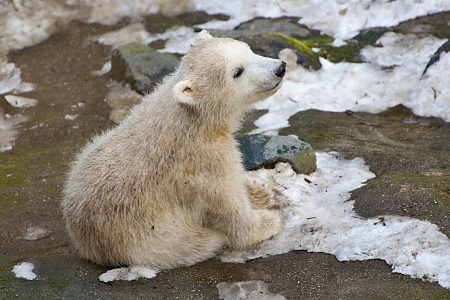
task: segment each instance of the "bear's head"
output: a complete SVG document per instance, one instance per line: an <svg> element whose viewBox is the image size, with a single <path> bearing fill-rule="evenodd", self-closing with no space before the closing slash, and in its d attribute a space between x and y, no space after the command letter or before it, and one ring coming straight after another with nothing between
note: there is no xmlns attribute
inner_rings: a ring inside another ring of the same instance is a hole
<svg viewBox="0 0 450 300"><path fill-rule="evenodd" d="M281 86L286 70L286 64L280 60L260 56L252 52L248 44L229 38L215 38L205 31L202 31L188 53L184 56L180 64L178 82L174 88L175 97L180 104L194 109L205 110L210 113L217 112L226 113L231 111L244 110L251 107L255 103L265 99L274 94Z"/></svg>

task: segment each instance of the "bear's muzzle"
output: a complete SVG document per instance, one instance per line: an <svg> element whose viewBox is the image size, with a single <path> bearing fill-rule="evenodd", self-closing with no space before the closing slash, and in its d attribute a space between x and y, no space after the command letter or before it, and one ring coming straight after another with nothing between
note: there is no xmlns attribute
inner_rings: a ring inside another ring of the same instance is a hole
<svg viewBox="0 0 450 300"><path fill-rule="evenodd" d="M276 76L281 78L284 77L284 76L286 72L286 64L283 60L278 68L275 74Z"/></svg>

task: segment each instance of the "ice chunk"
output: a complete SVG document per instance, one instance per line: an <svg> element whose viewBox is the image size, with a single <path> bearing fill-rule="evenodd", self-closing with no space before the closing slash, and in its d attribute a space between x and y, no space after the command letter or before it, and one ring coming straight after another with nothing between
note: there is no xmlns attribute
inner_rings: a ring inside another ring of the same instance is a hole
<svg viewBox="0 0 450 300"><path fill-rule="evenodd" d="M142 266L132 266L134 267L122 268L118 268L110 270L104 273L99 276L99 280L103 282L110 282L116 280L124 280L129 281L136 280L140 278L151 278L155 277L159 270L149 268Z"/></svg>
<svg viewBox="0 0 450 300"><path fill-rule="evenodd" d="M23 278L29 280L34 280L38 276L33 272L34 266L32 263L26 262L22 262L13 267L12 272L15 273L16 277L19 278Z"/></svg>
<svg viewBox="0 0 450 300"><path fill-rule="evenodd" d="M10 95L6 95L5 98L13 107L32 107L36 105L37 105L38 101L35 99L30 98L26 97Z"/></svg>
<svg viewBox="0 0 450 300"><path fill-rule="evenodd" d="M245 299L248 300L285 300L285 297L277 294L273 294L268 291L268 286L265 282L258 280L254 280L256 281L238 282L234 283L230 282L223 282L216 285L219 290L219 295L220 299L227 300Z"/></svg>
<svg viewBox="0 0 450 300"><path fill-rule="evenodd" d="M38 226L33 226L28 228L24 236L23 235L23 239L31 241L39 240L49 236L50 235L50 231L46 229L42 228Z"/></svg>

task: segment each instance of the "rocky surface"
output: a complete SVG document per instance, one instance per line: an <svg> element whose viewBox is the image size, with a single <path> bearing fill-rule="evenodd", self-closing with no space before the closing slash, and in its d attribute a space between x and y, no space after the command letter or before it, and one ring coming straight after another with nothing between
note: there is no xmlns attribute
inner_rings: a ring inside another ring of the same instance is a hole
<svg viewBox="0 0 450 300"><path fill-rule="evenodd" d="M36 84L37 89L24 95L39 101L37 106L30 108L15 108L11 113L27 115L30 119L19 128L19 137L11 151L0 153L0 299L219 299L218 283L262 280L270 286L270 292L291 299L450 299L450 291L436 284L394 273L383 261L340 262L332 255L296 251L240 264L223 263L217 260L211 260L186 268L163 271L154 278L128 282L101 283L97 278L108 269L81 260L71 247L65 231L59 204L61 190L70 162L81 147L96 134L115 125L109 118L111 108L104 100L109 92L109 76L92 76L91 72L100 69L111 57L111 49L96 43L86 43L89 38L118 28L89 24L72 23L39 45L11 53L8 58L21 68L23 80ZM318 151L339 151L347 158L362 157L377 176L352 194L357 212L365 217L387 214L405 215L428 220L438 225L445 234L450 235L450 202L449 181L450 125L439 119L418 117L403 107L396 107L386 112L374 115L363 113L336 113L316 111L301 112L289 119L291 126L281 131L283 135L295 134ZM450 12L406 22L394 30L421 34L425 32L448 38ZM203 13L194 13L178 18L151 16L146 19L146 26L154 32L197 18L202 20L210 18ZM357 59L359 43L355 38L355 48L333 49L317 54L344 60ZM37 279L30 281L15 277L11 271L19 262L32 262ZM23 238L33 226L47 232L41 238L28 240ZM310 39L314 43L329 43L313 33ZM249 115L249 125L257 113ZM292 33L279 30L288 37ZM67 114L76 118L64 118Z"/></svg>

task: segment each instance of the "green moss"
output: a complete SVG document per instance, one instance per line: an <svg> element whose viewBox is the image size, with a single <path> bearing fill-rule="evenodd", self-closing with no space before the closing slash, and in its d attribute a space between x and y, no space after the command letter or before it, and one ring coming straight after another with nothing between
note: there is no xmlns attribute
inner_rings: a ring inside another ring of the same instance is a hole
<svg viewBox="0 0 450 300"><path fill-rule="evenodd" d="M153 49L149 47L145 44L139 43L133 42L135 43L131 43L121 46L121 50L131 56L133 56L144 53L151 53L155 52L154 49Z"/></svg>
<svg viewBox="0 0 450 300"><path fill-rule="evenodd" d="M21 160L19 157L15 156L8 155L0 159L0 187L7 186L14 184L20 184L25 182L26 176L26 172L21 164Z"/></svg>
<svg viewBox="0 0 450 300"><path fill-rule="evenodd" d="M45 187L49 189L55 186L53 179L62 173L61 169L54 169L61 164L66 165L61 154L65 148L64 142L59 142L51 145L45 145L49 148L25 148L15 150L9 153L2 153L0 156L0 189L2 192L2 197L0 197L0 210L19 202L28 197L23 191L29 191L39 189L43 186L43 182L45 182ZM58 156L61 160L55 160Z"/></svg>
<svg viewBox="0 0 450 300"><path fill-rule="evenodd" d="M446 207L450 208L450 196L448 188L448 180L444 174L437 172L438 173L422 174L418 174L404 173L395 175L392 179L397 182L401 184L408 185L416 185L418 182L423 188L423 190L428 190L438 203Z"/></svg>
<svg viewBox="0 0 450 300"><path fill-rule="evenodd" d="M335 47L331 45L334 40L332 37L325 35L320 35L318 36L313 36L307 39L302 40L304 44L311 48L314 47L320 49L317 55L325 58L330 61L334 63L345 61L354 62L359 62L359 53L363 45L355 41L351 40L346 41L346 45L339 47Z"/></svg>
<svg viewBox="0 0 450 300"><path fill-rule="evenodd" d="M351 40L347 41L347 44L340 47L335 47L331 45L335 39L327 35L321 35L313 36L303 39L299 39L276 32L270 32L270 34L281 38L296 48L300 52L305 54L312 59L319 62L318 57L323 57L330 61L335 63L344 61L357 62L359 61L359 53L362 46L361 44ZM321 49L316 54L310 49L315 48Z"/></svg>
<svg viewBox="0 0 450 300"><path fill-rule="evenodd" d="M326 45L331 44L334 40L333 38L327 35L320 35L316 36L312 36L306 39L303 39L303 43L309 47L311 48L314 47L318 47L316 48L322 47Z"/></svg>
<svg viewBox="0 0 450 300"><path fill-rule="evenodd" d="M0 283L5 282L7 282L15 279L16 278L12 270L15 264L13 263L7 263L7 262L3 260L4 261L0 261ZM0 294L1 295L1 291Z"/></svg>
<svg viewBox="0 0 450 300"><path fill-rule="evenodd" d="M335 63L344 61L349 62L360 62L359 55L361 48L360 44L352 41L348 41L346 45L339 47L334 47L329 44L322 45L318 54L319 56L323 57L332 62Z"/></svg>
<svg viewBox="0 0 450 300"><path fill-rule="evenodd" d="M269 32L270 35L276 36L281 38L296 48L298 51L307 55L312 59L318 60L316 59L318 59L316 54L312 51L310 46L299 39L294 38L281 33L275 32Z"/></svg>

